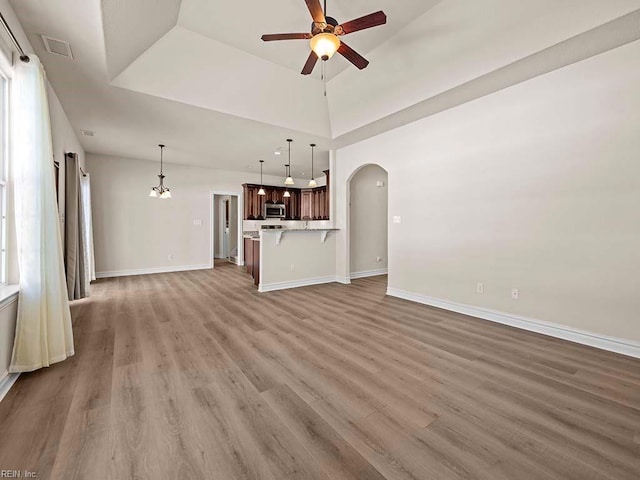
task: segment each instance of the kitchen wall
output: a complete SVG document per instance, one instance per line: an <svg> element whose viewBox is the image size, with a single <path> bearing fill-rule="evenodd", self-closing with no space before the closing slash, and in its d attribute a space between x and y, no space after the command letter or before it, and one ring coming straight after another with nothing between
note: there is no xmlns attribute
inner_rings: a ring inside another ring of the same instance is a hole
<svg viewBox="0 0 640 480"><path fill-rule="evenodd" d="M51 119L52 141L55 160L61 162L61 175L60 194L64 202L64 153L69 152L79 153L81 165L84 165L84 151L53 89L49 83L48 88L49 106ZM12 301L0 304L0 383L7 375L7 370L11 356L17 311L17 298ZM10 182L8 192L7 215L8 234L7 241L8 282L15 284L19 282L19 275L17 259L17 249L15 231L15 220L13 214L12 186ZM7 0L0 0L0 9L23 48L27 52L34 52L28 40L14 13L12 8ZM3 31L0 41L0 50L10 55L12 48ZM61 223L63 220L64 204L61 203Z"/></svg>
<svg viewBox="0 0 640 480"><path fill-rule="evenodd" d="M389 291L421 301L443 300L443 305L472 307L496 316L502 311L509 319L521 318L550 323L554 333L571 335L592 332L596 338L615 337L636 349L640 346L640 288L640 163L637 156L640 151L640 42L637 41L339 150L332 164L332 175L336 180L336 226L347 229L347 180L362 164L377 163L389 172L389 216L399 218L389 225ZM337 276L348 276L347 230L339 232ZM478 281L484 283L484 294L476 293ZM513 288L519 289L519 300L512 299Z"/></svg>
<svg viewBox="0 0 640 480"><path fill-rule="evenodd" d="M147 196L151 187L157 183L159 162L132 159L92 154L87 154L87 167L91 174L96 270L99 275L108 276L161 271L175 271L185 269L208 268L211 261L211 192L238 194L242 200L242 183L255 182L255 173L237 172L185 166L165 163L166 185L171 188L173 198L165 201ZM264 175L264 184L282 184L282 177ZM171 145L165 151L167 159L171 156ZM200 220L202 225L194 225L194 220ZM241 219L237 228L242 228Z"/></svg>
<svg viewBox="0 0 640 480"><path fill-rule="evenodd" d="M358 170L351 179L349 200L350 210L349 214L350 222L350 277L354 278L386 273L388 263L387 254L388 249L387 234L388 227L387 222L388 217L387 172L377 165L367 165Z"/></svg>

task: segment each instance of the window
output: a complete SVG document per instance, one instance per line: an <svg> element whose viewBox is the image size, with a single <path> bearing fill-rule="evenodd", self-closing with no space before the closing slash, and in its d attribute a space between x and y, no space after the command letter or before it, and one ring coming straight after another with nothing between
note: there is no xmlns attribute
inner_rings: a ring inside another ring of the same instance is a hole
<svg viewBox="0 0 640 480"><path fill-rule="evenodd" d="M0 284L7 284L7 181L9 150L9 124L8 120L9 106L9 80L0 69Z"/></svg>

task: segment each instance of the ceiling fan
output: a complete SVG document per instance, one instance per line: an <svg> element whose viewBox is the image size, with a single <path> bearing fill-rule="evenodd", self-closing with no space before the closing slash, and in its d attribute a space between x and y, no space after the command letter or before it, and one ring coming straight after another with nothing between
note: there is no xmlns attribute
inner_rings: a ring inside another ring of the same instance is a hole
<svg viewBox="0 0 640 480"><path fill-rule="evenodd" d="M312 50L301 73L305 75L312 73L318 59L327 60L337 52L361 70L367 67L368 61L342 41L339 37L354 32L385 24L387 19L384 12L380 11L340 24L333 17L325 16L326 8L326 0L323 9L319 0L305 0L307 6L313 19L310 33L300 33L266 34L261 37L263 41L291 40L302 39L309 40Z"/></svg>

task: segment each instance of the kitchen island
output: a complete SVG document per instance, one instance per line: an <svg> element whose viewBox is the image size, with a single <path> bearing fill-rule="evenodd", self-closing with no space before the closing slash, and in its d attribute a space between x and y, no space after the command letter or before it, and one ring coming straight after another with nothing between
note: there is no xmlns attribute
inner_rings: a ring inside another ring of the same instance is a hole
<svg viewBox="0 0 640 480"><path fill-rule="evenodd" d="M247 273L253 277L255 285L258 286L260 279L260 239L258 231L243 231L244 247L244 265L245 263Z"/></svg>
<svg viewBox="0 0 640 480"><path fill-rule="evenodd" d="M245 252L247 252L247 244L251 242L251 271L260 292L264 292L332 282L336 281L335 267L336 257L336 228L288 228L285 229L261 230L257 239L254 232L245 232ZM245 253L245 262L249 270L248 258Z"/></svg>

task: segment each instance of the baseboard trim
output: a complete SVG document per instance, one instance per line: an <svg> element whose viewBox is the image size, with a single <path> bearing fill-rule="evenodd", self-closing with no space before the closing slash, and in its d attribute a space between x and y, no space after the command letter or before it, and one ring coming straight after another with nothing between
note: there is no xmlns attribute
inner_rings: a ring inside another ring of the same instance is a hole
<svg viewBox="0 0 640 480"><path fill-rule="evenodd" d="M386 275L388 274L388 270L389 269L385 268L383 269L371 270L367 271L355 272L350 274L350 279L354 279L363 278L382 275Z"/></svg>
<svg viewBox="0 0 640 480"><path fill-rule="evenodd" d="M0 381L0 401L2 401L11 388L15 383L20 375L20 373L7 373Z"/></svg>
<svg viewBox="0 0 640 480"><path fill-rule="evenodd" d="M96 278L107 278L127 276L142 275L161 273L167 273L187 271L208 269L212 268L212 264L202 264L198 265L176 266L139 269L114 271L96 272Z"/></svg>
<svg viewBox="0 0 640 480"><path fill-rule="evenodd" d="M339 283L344 284L346 285L351 284L351 279L348 275L347 277L337 276L335 281Z"/></svg>
<svg viewBox="0 0 640 480"><path fill-rule="evenodd" d="M558 338L608 351L626 355L631 357L640 358L640 343L629 340L611 337L562 325L529 318L513 314L476 307L447 300L435 298L398 289L388 288L387 295L431 306L522 329Z"/></svg>
<svg viewBox="0 0 640 480"><path fill-rule="evenodd" d="M293 288L297 288L307 286L330 283L338 281L337 277L333 276L327 276L325 277L319 277L287 282L282 282L267 284L260 284L258 290L261 293L279 290L289 289Z"/></svg>

